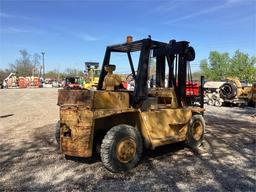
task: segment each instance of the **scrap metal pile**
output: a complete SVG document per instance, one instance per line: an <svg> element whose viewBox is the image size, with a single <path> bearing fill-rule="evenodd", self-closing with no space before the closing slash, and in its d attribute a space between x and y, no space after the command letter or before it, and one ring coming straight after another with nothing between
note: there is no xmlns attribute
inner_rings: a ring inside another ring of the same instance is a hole
<svg viewBox="0 0 256 192"><path fill-rule="evenodd" d="M26 88L28 87L39 88L41 84L40 78L39 77L31 76L24 77L22 76L18 77L14 74L16 73L11 73L4 79L3 84L3 88Z"/></svg>
<svg viewBox="0 0 256 192"><path fill-rule="evenodd" d="M232 78L230 77L223 81L209 81L204 84L205 91L206 91L205 95L205 99L206 101L209 105L222 106L223 104L232 105L246 105L253 106L254 108L256 101L256 82L251 85L246 83L241 82L238 78Z"/></svg>

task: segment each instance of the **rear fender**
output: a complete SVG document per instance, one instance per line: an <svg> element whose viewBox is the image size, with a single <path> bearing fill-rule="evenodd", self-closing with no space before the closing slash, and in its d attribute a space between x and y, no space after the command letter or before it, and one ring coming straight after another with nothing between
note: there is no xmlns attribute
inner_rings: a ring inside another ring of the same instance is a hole
<svg viewBox="0 0 256 192"><path fill-rule="evenodd" d="M69 106L67 107L61 107L60 110L60 145L62 152L66 155L80 157L88 157L92 156L93 131L93 112L83 107L79 106Z"/></svg>

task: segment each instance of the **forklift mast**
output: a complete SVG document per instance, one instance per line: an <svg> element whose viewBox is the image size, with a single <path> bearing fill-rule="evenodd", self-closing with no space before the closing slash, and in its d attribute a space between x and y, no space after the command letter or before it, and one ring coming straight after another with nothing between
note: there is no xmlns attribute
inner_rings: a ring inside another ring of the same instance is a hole
<svg viewBox="0 0 256 192"><path fill-rule="evenodd" d="M135 88L133 94L133 105L137 105L143 102L147 98L148 94L148 76L150 53L153 52L153 55L156 59L156 87L163 88L165 87L166 63L167 62L169 70L167 74L168 74L168 88L174 88L177 96L178 102L180 106L182 101L186 96L185 87L186 89L187 67L187 63L194 60L195 56L195 52L193 47L189 46L189 42L185 41L181 41L177 42L174 39L167 43L151 40L151 38L147 38L147 39L110 46L107 47L104 58L101 72L99 82L97 89L100 90L102 89L104 78L106 74L104 67L109 64L110 58L112 52L122 52L127 54L132 73L135 80ZM139 64L138 62L137 75L135 72L131 56L131 52L135 52L136 51L140 51Z"/></svg>

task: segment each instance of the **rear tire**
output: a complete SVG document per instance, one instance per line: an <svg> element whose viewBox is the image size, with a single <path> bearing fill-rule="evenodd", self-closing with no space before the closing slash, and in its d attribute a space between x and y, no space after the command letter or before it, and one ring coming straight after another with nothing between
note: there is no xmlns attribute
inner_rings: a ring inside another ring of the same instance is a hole
<svg viewBox="0 0 256 192"><path fill-rule="evenodd" d="M198 148L201 144L203 140L204 136L205 127L205 123L204 119L201 114L200 116L199 114L197 115L193 115L190 121L188 126L188 130L187 134L186 143L190 148L194 149Z"/></svg>
<svg viewBox="0 0 256 192"><path fill-rule="evenodd" d="M101 149L101 159L105 167L112 172L124 172L129 170L135 167L138 163L140 159L142 152L143 148L143 144L140 133L139 132L136 128L132 127L131 126L122 124L114 127L109 130L105 136L102 142Z"/></svg>

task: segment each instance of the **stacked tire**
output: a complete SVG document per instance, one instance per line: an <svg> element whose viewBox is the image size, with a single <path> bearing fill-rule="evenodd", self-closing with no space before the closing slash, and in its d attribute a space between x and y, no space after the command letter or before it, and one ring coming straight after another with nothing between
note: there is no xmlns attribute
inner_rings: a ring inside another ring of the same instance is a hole
<svg viewBox="0 0 256 192"><path fill-rule="evenodd" d="M220 88L220 92L219 90L220 96L222 99L227 100L227 99L230 100L236 97L237 91L237 87L231 82L228 82L224 83Z"/></svg>

